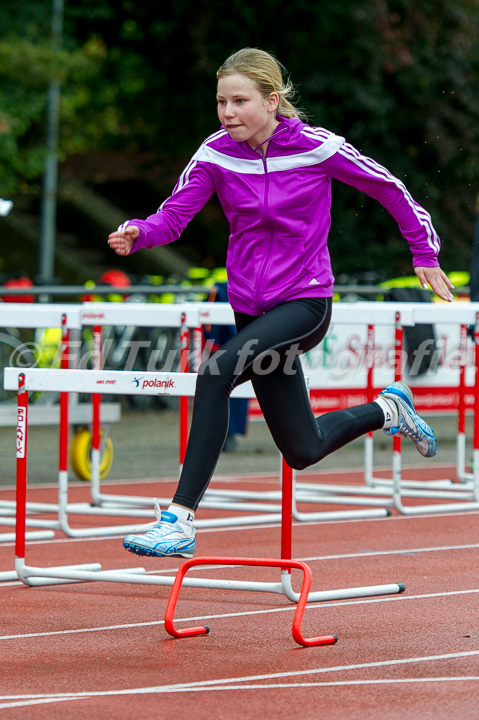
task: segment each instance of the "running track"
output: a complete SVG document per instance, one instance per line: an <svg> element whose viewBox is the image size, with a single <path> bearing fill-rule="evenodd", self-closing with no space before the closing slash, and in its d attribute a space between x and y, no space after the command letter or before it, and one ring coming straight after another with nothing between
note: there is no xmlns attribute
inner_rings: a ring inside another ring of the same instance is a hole
<svg viewBox="0 0 479 720"><path fill-rule="evenodd" d="M302 628L305 636L337 634L337 645L301 649L290 634L295 607L284 597L265 593L183 588L175 615L177 626L209 624L210 635L173 640L163 629L163 619L170 589L165 587L100 582L29 588L16 580L0 583L3 626L0 633L0 717L38 720L155 717L202 720L248 720L259 717L278 720L348 720L352 719L477 720L479 713L479 521L478 512L439 515L393 516L381 519L294 523L293 558L307 561L313 571L313 590L331 589L402 582L407 586L404 594L311 604L306 607ZM182 561L139 558L123 551L120 538L72 540L57 532L55 539L27 543L27 564L48 566L100 561L104 569L143 566L150 572L172 574ZM196 555L279 557L280 532L277 523L239 528L205 529L199 532ZM278 570L263 568L214 567L190 570L198 576L277 581ZM269 489L276 487L276 478L265 476L254 478L215 478L214 487ZM175 483L164 478L158 491L156 483L135 481L134 494L171 494ZM0 544L0 572L14 569L13 543ZM426 472L427 464L420 464L420 478L454 477L454 469L437 466ZM31 487L28 499L55 502L55 487ZM315 479L348 483L360 481L353 473L315 474ZM88 500L88 487L73 482L70 501ZM127 493L126 484L108 484L109 491ZM0 499L14 499L13 488L1 490ZM72 524L94 525L93 518L77 518ZM417 478L418 467L403 473ZM219 514L204 510L197 517Z"/></svg>

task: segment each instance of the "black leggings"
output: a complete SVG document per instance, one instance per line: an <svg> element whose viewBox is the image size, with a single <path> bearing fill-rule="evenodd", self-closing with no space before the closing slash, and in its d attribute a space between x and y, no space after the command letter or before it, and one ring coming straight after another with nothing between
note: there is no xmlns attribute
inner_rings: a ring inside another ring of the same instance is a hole
<svg viewBox="0 0 479 720"><path fill-rule="evenodd" d="M229 340L199 368L191 428L181 476L173 502L196 510L212 476L226 438L229 418L229 396L235 386L251 380L266 423L279 450L288 464L295 469L304 469L361 435L383 427L383 412L375 402L325 414L316 419L311 409L299 355L310 350L322 341L330 323L332 302L330 298L291 300L258 317L235 313L235 320L238 334Z"/></svg>

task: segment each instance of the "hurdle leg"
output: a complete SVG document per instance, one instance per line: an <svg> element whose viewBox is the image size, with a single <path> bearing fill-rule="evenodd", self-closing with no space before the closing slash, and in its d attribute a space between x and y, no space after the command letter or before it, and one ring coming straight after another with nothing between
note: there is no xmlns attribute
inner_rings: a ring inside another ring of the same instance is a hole
<svg viewBox="0 0 479 720"><path fill-rule="evenodd" d="M188 438L189 424L189 398L186 396L179 396L179 473L181 473L185 457ZM184 312L181 317L180 340L180 361L179 372L188 372L189 368L189 332L186 326L186 315Z"/></svg>
<svg viewBox="0 0 479 720"><path fill-rule="evenodd" d="M281 531L281 557L289 561L292 556L292 544L293 472L283 459L283 479L282 490L283 496L282 505L283 509ZM398 583L393 584L314 592L308 594L306 602L313 602L380 595L404 593L405 585ZM299 602L300 596L293 590L291 582L291 568L286 566L282 571L281 580L284 594L292 602Z"/></svg>
<svg viewBox="0 0 479 720"><path fill-rule="evenodd" d="M59 470L58 481L59 485L58 514L58 527L69 537L81 538L114 536L137 531L140 523L90 528L78 528L74 529L70 526L68 518L70 510L68 503L68 448L69 414L68 393L61 391L60 396ZM91 484L92 499L95 505L101 504L99 491L100 479L100 461L101 449L100 420L101 394L96 393L92 395L92 449ZM93 330L94 349L93 356L94 369L101 370L101 349L102 335L100 326L95 326ZM69 332L64 321L64 329L62 361L62 369L68 369L68 356L66 351L69 344ZM99 508L79 507L77 513L88 515L112 515L111 510ZM144 513L124 510L125 516L141 517ZM120 508L116 514L122 514Z"/></svg>
<svg viewBox="0 0 479 720"><path fill-rule="evenodd" d="M479 501L479 410L478 412L479 404L479 313L476 313L476 321L474 333L475 353L475 374L474 397L474 419L473 442L473 480L474 494L476 501Z"/></svg>
<svg viewBox="0 0 479 720"><path fill-rule="evenodd" d="M375 331L373 325L369 323L367 333L367 348L366 353L367 375L367 403L374 401L374 361L375 339ZM364 477L366 485L374 485L373 470L374 442L374 431L369 431L364 438Z"/></svg>
<svg viewBox="0 0 479 720"><path fill-rule="evenodd" d="M456 449L456 469L459 482L467 482L473 475L465 471L466 457L466 378L467 356L467 326L462 324L460 330L460 335L459 354L460 358L459 373L459 384L458 389L459 393Z"/></svg>

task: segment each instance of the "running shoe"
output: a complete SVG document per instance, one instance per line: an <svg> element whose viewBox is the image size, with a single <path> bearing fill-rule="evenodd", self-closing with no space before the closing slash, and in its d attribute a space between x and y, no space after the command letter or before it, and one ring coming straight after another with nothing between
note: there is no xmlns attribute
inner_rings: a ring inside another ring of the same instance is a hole
<svg viewBox="0 0 479 720"><path fill-rule="evenodd" d="M143 535L127 535L123 541L123 547L127 550L138 555L164 557L177 557L192 558L196 544L195 537L196 532L193 526L189 529L183 524L178 522L178 517L170 512L162 511L159 524L155 526Z"/></svg>
<svg viewBox="0 0 479 720"><path fill-rule="evenodd" d="M423 457L433 457L437 451L437 443L435 434L433 430L417 413L415 409L412 391L406 383L402 381L397 381L387 387L380 393L380 397L393 402L397 409L397 422L391 427L383 430L385 434L390 435L398 434L402 436L408 437L415 443L418 450Z"/></svg>

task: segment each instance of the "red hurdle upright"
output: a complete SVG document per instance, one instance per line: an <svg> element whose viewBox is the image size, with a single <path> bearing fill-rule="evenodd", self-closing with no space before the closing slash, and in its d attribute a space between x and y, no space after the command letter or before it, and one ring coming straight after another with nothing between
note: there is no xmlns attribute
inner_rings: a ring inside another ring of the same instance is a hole
<svg viewBox="0 0 479 720"><path fill-rule="evenodd" d="M16 531L15 552L16 558L24 558L26 541L25 539L26 527L26 489L27 467L28 429L28 394L25 387L25 376L22 372L18 378L17 419L16 456L16 472L17 476L16 493Z"/></svg>

